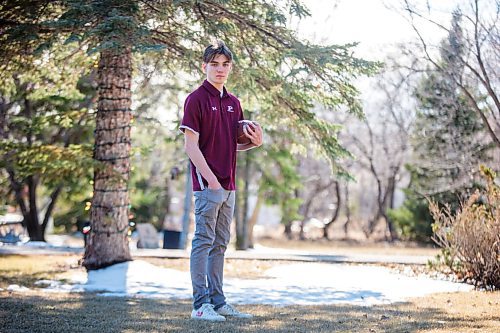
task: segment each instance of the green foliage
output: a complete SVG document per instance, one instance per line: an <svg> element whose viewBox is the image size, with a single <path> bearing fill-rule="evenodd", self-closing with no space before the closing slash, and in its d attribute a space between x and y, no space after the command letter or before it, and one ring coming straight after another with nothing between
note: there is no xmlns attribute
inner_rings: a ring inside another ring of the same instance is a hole
<svg viewBox="0 0 500 333"><path fill-rule="evenodd" d="M94 163L91 157L91 149L89 146L77 145L71 145L67 147L61 147L57 145L53 145L38 143L30 145L23 143L14 143L11 141L5 141L0 144L0 152L6 157L0 163L0 167L5 168L9 168L15 170L18 177L23 178L36 174L41 176L48 182L55 182L72 177L88 177L88 170L92 168Z"/></svg>
<svg viewBox="0 0 500 333"><path fill-rule="evenodd" d="M147 177L138 180L134 179L131 180L131 184L134 188L131 192L131 198L132 206L131 208L132 220L137 223L151 223L158 228L161 228L161 224L167 210L167 201L168 197L165 192L167 191L166 184L163 186L149 183Z"/></svg>
<svg viewBox="0 0 500 333"><path fill-rule="evenodd" d="M432 230L431 226L432 222L432 218L429 211L427 199L420 197L410 191L406 191L406 199L401 207L397 209L392 209L388 210L388 216L398 229L403 240L412 240L422 242L431 242Z"/></svg>
<svg viewBox="0 0 500 333"><path fill-rule="evenodd" d="M267 203L277 205L280 207L282 215L282 223L286 225L293 221L302 218L298 213L302 200L296 196L296 191L302 187L301 178L297 171L298 161L288 149L282 148L277 144L264 147L265 150L260 157L273 162L271 163L258 163L261 168L262 175L259 186L259 190L264 196Z"/></svg>
<svg viewBox="0 0 500 333"><path fill-rule="evenodd" d="M214 37L222 38L235 53L235 67L228 87L242 98L252 100L251 108L260 111L257 117L264 123L274 125L273 120L283 119L275 125L293 132L296 136L295 144L305 149L314 149L330 160L334 172L343 173L337 160L349 155L338 141L337 136L339 128L318 118L311 109L315 104L321 104L334 112L343 109L361 115L361 108L357 91L350 81L362 75L373 73L379 65L352 56L353 44L320 46L301 41L285 25L289 15L301 18L311 15L306 7L297 0L289 0L276 2L231 0L225 1L187 1L153 2L103 0L94 2L66 1L52 3L46 9L43 4L35 4L31 10L24 7L26 3L19 1L19 7L5 5L3 16L19 20L6 30L0 42L1 55L6 59L19 53L21 46L49 50L57 40L56 36L63 36L66 43L77 43L89 53L111 48L131 47L138 51L162 50L163 54L159 58L174 76L181 70L199 75L199 59L208 42ZM30 31L29 37L19 34L20 30Z"/></svg>
<svg viewBox="0 0 500 333"><path fill-rule="evenodd" d="M26 203L26 207L39 215L38 209L52 200L59 199L60 207L55 206L54 216L56 226L65 225L67 231L71 230L70 224L74 222L78 211L85 215L85 205L80 203L83 199L80 195L88 196L90 189L89 183L92 177L92 172L96 165L92 157L93 116L90 110L96 90L91 75L86 75L86 71L74 69L86 66L93 61L73 47L65 47L61 46L58 51L46 52L39 57L27 56L21 67L11 66L0 75L0 90L1 106L3 110L0 132L2 136L0 143L0 167L3 176L9 173L9 179L2 177L2 181L7 190L0 193L2 202L11 205L20 204L19 200L14 200L14 193L25 187L42 185L36 191L38 206ZM56 189L60 189L58 198L50 198ZM34 183L28 183L29 178L34 179Z"/></svg>
<svg viewBox="0 0 500 333"><path fill-rule="evenodd" d="M92 116L88 110L92 96L86 96L77 89L77 77L72 74L65 75L61 71L56 78L52 73L59 70L58 61L44 63L45 70L24 71L22 75L12 74L12 80L6 80L4 87L13 86L3 91L2 97L8 101L8 107L5 117L5 126L9 129L0 143L0 154L4 157L0 163L0 167L13 169L19 178L23 179L30 175L39 174L50 183L69 177L89 177L89 171L93 167L91 139L92 135ZM85 83L81 82L80 87L85 88Z"/></svg>

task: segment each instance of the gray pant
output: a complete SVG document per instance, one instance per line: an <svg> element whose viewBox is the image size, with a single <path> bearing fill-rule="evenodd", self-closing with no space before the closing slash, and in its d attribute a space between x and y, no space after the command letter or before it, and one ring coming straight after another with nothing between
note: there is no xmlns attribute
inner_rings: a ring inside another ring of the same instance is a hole
<svg viewBox="0 0 500 333"><path fill-rule="evenodd" d="M223 286L223 276L224 254L230 239L230 226L233 216L235 200L235 191L228 191L224 189L216 190L212 190L207 188L202 191L195 191L195 233L192 242L192 246L190 262L190 268L193 291L193 306L196 310L204 303L210 303L214 305L216 309L225 304L225 299L222 288Z"/></svg>

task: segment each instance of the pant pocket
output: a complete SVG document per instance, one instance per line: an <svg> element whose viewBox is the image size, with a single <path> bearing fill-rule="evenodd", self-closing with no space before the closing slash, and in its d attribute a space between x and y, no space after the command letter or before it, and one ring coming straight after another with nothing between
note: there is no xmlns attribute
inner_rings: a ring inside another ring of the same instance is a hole
<svg viewBox="0 0 500 333"><path fill-rule="evenodd" d="M223 203L224 201L225 190L223 189L214 190L207 188L205 191L205 198L209 201L215 203L219 205Z"/></svg>
<svg viewBox="0 0 500 333"><path fill-rule="evenodd" d="M204 197L197 198L197 199L195 203L195 214L203 216L209 219L210 220L215 219L219 205L215 201L211 201Z"/></svg>

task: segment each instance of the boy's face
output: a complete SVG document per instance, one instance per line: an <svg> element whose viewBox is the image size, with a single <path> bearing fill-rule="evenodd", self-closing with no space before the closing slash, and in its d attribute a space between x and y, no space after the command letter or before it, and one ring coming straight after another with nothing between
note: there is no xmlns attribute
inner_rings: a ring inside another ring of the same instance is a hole
<svg viewBox="0 0 500 333"><path fill-rule="evenodd" d="M203 72L207 74L207 80L211 83L217 85L222 85L225 83L232 68L232 63L225 55L219 54L214 57L209 63L203 63L202 68Z"/></svg>

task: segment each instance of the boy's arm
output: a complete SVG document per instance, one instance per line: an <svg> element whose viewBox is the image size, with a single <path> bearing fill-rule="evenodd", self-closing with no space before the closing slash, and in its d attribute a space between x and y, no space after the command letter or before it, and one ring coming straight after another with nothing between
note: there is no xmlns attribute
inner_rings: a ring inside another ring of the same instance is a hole
<svg viewBox="0 0 500 333"><path fill-rule="evenodd" d="M198 134L186 129L184 131L185 143L184 148L186 153L196 168L201 174L208 182L208 188L213 189L220 189L221 186L218 180L208 165L205 158L201 152L199 148L198 141L199 136Z"/></svg>
<svg viewBox="0 0 500 333"><path fill-rule="evenodd" d="M237 151L246 151L256 147L258 147L258 146L252 143L247 143L249 144L237 144Z"/></svg>

